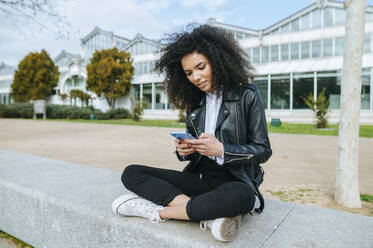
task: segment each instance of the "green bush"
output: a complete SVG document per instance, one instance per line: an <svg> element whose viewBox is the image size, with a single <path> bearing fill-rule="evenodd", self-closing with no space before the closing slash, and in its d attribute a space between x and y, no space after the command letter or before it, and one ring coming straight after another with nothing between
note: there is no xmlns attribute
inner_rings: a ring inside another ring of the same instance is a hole
<svg viewBox="0 0 373 248"><path fill-rule="evenodd" d="M106 120L110 119L110 114L108 112L104 113L106 112L97 111L96 109L95 114L97 119L100 120Z"/></svg>
<svg viewBox="0 0 373 248"><path fill-rule="evenodd" d="M47 118L52 119L89 119L90 114L94 113L97 119L101 120L116 119L120 119L129 118L130 114L128 110L123 108L114 109L109 111L105 113L98 110L92 108L94 107L77 107L69 105L65 105L47 104L46 109ZM0 104L0 117L7 118L33 118L33 103L20 103L18 104L12 104L8 105Z"/></svg>
<svg viewBox="0 0 373 248"><path fill-rule="evenodd" d="M5 118L5 116L3 116L3 114L6 108L6 105L4 104L0 104L0 118Z"/></svg>
<svg viewBox="0 0 373 248"><path fill-rule="evenodd" d="M141 117L141 116L143 113L144 109L146 105L145 103L143 104L139 102L140 103L138 103L133 107L131 116L134 121L140 121Z"/></svg>
<svg viewBox="0 0 373 248"><path fill-rule="evenodd" d="M310 95L306 97L301 97L306 104L315 114L316 120L317 118L316 128L327 128L328 124L327 116L328 112L328 108L330 101L325 95L326 89L327 88L323 88L321 93L317 96L317 100L315 101L312 93L310 93Z"/></svg>
<svg viewBox="0 0 373 248"><path fill-rule="evenodd" d="M6 118L32 118L33 116L33 104L27 103L16 103L18 104L2 105L2 107L0 109L0 116Z"/></svg>
<svg viewBox="0 0 373 248"><path fill-rule="evenodd" d="M129 118L130 114L128 110L124 108L115 108L117 109L112 109L107 112L107 114L109 114L110 119L124 119Z"/></svg>
<svg viewBox="0 0 373 248"><path fill-rule="evenodd" d="M46 109L47 107L47 118L54 119L89 119L89 115L93 112L90 108L76 107L68 105L61 105L47 104Z"/></svg>

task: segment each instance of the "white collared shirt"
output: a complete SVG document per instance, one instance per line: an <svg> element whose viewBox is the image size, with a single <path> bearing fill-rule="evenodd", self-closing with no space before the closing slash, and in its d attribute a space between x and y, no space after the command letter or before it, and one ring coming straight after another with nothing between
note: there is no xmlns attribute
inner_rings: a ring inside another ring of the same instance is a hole
<svg viewBox="0 0 373 248"><path fill-rule="evenodd" d="M218 116L222 101L222 96L221 94L218 98L216 94L213 94L206 92L206 106L205 127L205 133L212 134L215 138L215 132L217 121ZM221 165L224 163L224 150L221 157L209 156L207 157L213 160L216 160L217 163Z"/></svg>

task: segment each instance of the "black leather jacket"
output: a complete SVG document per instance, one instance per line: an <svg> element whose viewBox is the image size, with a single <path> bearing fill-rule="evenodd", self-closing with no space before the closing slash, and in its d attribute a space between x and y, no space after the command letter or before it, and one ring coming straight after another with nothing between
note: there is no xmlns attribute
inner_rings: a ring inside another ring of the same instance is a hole
<svg viewBox="0 0 373 248"><path fill-rule="evenodd" d="M219 111L215 133L215 137L224 144L224 165L236 177L247 183L256 179L257 174L262 170L260 164L268 160L272 153L268 136L265 114L262 100L258 90L253 84L245 84L239 89L234 90L230 89L224 89L223 94L223 100ZM195 137L197 137L204 132L205 122L206 101L204 97L199 104L200 105L191 112L186 114L186 131ZM199 165L202 156L197 151L185 157L180 156L176 151L177 156L180 161L191 160L183 171L195 172ZM257 182L258 185L262 182Z"/></svg>

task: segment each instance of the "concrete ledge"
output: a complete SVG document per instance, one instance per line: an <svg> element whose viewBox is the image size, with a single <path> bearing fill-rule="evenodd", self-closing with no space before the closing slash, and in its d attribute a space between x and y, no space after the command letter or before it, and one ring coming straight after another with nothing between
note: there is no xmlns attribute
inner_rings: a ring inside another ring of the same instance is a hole
<svg viewBox="0 0 373 248"><path fill-rule="evenodd" d="M267 199L265 212L259 216L244 216L243 223L236 240L228 244L215 241L209 233L204 232L199 229L199 224L182 221L170 221L160 224L153 224L146 220L139 218L126 218L115 215L111 210L111 202L118 196L125 193L120 181L121 173L102 169L87 167L70 163L13 152L0 150L0 229L36 247L144 247L305 247L373 247L373 218L341 212Z"/></svg>

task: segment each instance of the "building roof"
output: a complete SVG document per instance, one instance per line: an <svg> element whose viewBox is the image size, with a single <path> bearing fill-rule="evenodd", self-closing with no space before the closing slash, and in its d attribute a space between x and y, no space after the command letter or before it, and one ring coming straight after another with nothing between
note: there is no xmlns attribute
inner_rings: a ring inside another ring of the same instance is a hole
<svg viewBox="0 0 373 248"><path fill-rule="evenodd" d="M135 35L134 39L132 39L129 43L125 45L122 49L126 50L130 48L130 47L138 42L144 42L154 46L160 47L161 45L162 44L157 41L146 38L141 34L140 35L139 33Z"/></svg>
<svg viewBox="0 0 373 248"><path fill-rule="evenodd" d="M260 33L256 30L242 27L234 25L224 23L220 22L219 22L214 18L210 18L207 20L207 24L214 26L219 27L232 31L240 32L252 35L253 36L258 36L259 34Z"/></svg>
<svg viewBox="0 0 373 248"><path fill-rule="evenodd" d="M15 70L16 70L16 68L12 66L6 64L2 62L0 64L0 76L2 76L13 75Z"/></svg>
<svg viewBox="0 0 373 248"><path fill-rule="evenodd" d="M62 50L58 56L54 59L54 62L58 64L64 57L65 59L66 57L67 63L71 63L73 61L79 61L83 60L82 56L78 54L69 53L64 50ZM66 62L62 62L62 64L65 64Z"/></svg>
<svg viewBox="0 0 373 248"><path fill-rule="evenodd" d="M97 34L104 34L111 37L124 42L129 42L130 40L124 37L117 35L116 35L112 32L103 30L96 26L91 32L81 39L81 43L83 44L84 43L92 37Z"/></svg>

